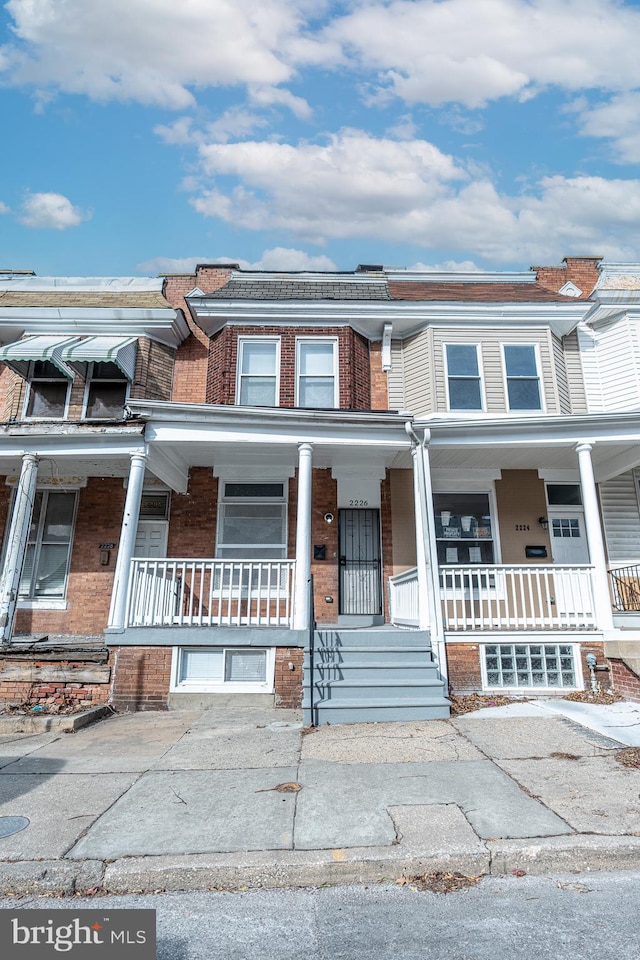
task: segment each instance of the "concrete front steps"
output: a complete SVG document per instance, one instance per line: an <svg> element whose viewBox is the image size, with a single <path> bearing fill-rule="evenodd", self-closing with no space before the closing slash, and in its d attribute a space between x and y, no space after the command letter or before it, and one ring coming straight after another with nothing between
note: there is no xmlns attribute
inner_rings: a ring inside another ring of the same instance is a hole
<svg viewBox="0 0 640 960"><path fill-rule="evenodd" d="M635 630L633 631L619 631L615 634L610 634L605 636L604 650L605 656L609 658L622 660L627 666L636 676L640 677L640 631Z"/></svg>
<svg viewBox="0 0 640 960"><path fill-rule="evenodd" d="M400 630L390 627L353 628L319 628L314 634L313 675L312 681L310 651L305 651L303 712L305 725L313 725L378 721L404 721L449 718L449 706L444 683L433 660L429 634L423 631Z"/></svg>

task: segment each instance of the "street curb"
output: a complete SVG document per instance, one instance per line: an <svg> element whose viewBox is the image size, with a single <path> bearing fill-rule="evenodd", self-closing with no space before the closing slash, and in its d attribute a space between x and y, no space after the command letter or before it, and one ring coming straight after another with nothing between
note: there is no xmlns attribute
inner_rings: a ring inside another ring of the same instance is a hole
<svg viewBox="0 0 640 960"><path fill-rule="evenodd" d="M640 837L577 835L570 838L564 837L490 841L479 850L477 846L451 853L441 850L401 851L400 846L304 851L260 851L239 853L128 857L109 862L94 860L25 861L0 863L0 895L81 894L94 887L111 894L140 893L171 891L270 889L389 882L405 877L420 876L438 871L474 876L540 875L640 869Z"/></svg>
<svg viewBox="0 0 640 960"><path fill-rule="evenodd" d="M113 713L112 709L108 706L104 705L91 708L78 714L56 715L31 713L0 716L0 734L20 733L37 734L47 732L57 732L70 733Z"/></svg>

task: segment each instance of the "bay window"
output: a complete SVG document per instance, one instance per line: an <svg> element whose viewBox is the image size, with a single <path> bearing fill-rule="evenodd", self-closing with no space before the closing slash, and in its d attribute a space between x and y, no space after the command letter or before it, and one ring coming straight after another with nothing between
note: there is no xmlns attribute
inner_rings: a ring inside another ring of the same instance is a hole
<svg viewBox="0 0 640 960"><path fill-rule="evenodd" d="M503 347L506 381L508 405L509 410L542 410L542 403L536 346L532 344L520 345L512 345L504 344Z"/></svg>
<svg viewBox="0 0 640 960"><path fill-rule="evenodd" d="M449 410L483 410L481 379L478 358L478 346L474 344L446 344L445 349L447 376L448 406Z"/></svg>

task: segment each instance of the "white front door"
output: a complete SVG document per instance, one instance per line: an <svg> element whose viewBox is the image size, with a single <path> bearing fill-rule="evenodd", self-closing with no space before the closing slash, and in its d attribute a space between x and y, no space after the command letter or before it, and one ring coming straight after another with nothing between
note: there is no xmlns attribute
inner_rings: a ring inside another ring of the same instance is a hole
<svg viewBox="0 0 640 960"><path fill-rule="evenodd" d="M582 563L589 563L589 555L584 526L584 511L581 507L565 506L557 506L548 508L549 532L551 543L552 559L555 564L563 564L568 565Z"/></svg>
<svg viewBox="0 0 640 960"><path fill-rule="evenodd" d="M134 553L134 557L153 558L165 558L167 554L168 528L168 522L164 520L140 519L138 525Z"/></svg>

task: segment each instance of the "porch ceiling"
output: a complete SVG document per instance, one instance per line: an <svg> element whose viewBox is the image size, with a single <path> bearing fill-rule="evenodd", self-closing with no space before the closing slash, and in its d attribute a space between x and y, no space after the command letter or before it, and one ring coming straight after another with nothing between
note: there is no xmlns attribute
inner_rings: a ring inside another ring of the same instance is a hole
<svg viewBox="0 0 640 960"><path fill-rule="evenodd" d="M187 441L178 445L174 444L170 450L175 460L178 456L184 467L211 467L218 473L229 469L238 470L245 469L256 475L262 470L274 471L281 470L292 474L298 463L298 444L265 443L258 445L251 443L207 443ZM381 445L346 446L342 444L321 443L315 442L313 446L313 468L367 469L391 466L397 457L400 448ZM406 445L407 466L412 466L408 439Z"/></svg>
<svg viewBox="0 0 640 960"><path fill-rule="evenodd" d="M515 445L502 444L488 445L440 446L435 440L430 447L431 468L461 469L566 470L578 470L578 461L575 441L566 444L540 445L521 444ZM593 445L592 458L596 480L602 482L640 464L640 444L605 442L600 441Z"/></svg>

